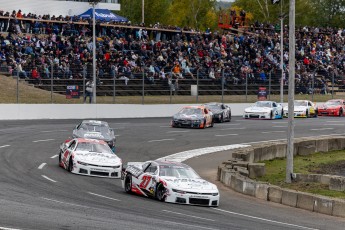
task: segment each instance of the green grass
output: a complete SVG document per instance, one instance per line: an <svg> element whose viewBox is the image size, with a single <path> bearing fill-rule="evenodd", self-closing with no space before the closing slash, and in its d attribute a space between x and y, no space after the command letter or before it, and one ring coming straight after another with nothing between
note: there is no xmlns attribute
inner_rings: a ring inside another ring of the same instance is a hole
<svg viewBox="0 0 345 230"><path fill-rule="evenodd" d="M321 195L332 197L345 199L345 192L341 192L333 191L329 190L327 185L322 185L318 183L299 183L294 182L290 184L285 182L286 164L286 158L282 159L276 159L267 161L263 161L265 164L266 175L258 179L258 180L267 182L271 184L279 186L285 188L294 189L300 191ZM294 173L312 174L311 170L317 170L323 163L328 165L345 159L345 151L333 151L326 153L317 153L307 156L294 156Z"/></svg>
<svg viewBox="0 0 345 230"><path fill-rule="evenodd" d="M177 104L188 104L212 102L215 101L219 103L222 99L222 95L215 95L199 96L197 101L197 96L185 96L175 95L173 96L145 96L143 100L142 96L116 96L115 101L116 104L170 104L168 103ZM64 95L54 93L36 88L23 82L19 82L19 86L18 103L29 104L44 104L48 103L61 104L79 104L83 103L82 98L78 99L66 99ZM0 103L4 104L17 103L17 81L13 77L0 76ZM224 103L251 103L257 100L257 95L226 95L223 98ZM308 95L296 95L295 99L313 99L318 102L323 102L332 98L331 95ZM114 103L114 98L110 96L97 96L97 103L104 104L110 104ZM280 101L280 95L272 95L267 99L278 101ZM284 94L284 101L288 101L288 96Z"/></svg>

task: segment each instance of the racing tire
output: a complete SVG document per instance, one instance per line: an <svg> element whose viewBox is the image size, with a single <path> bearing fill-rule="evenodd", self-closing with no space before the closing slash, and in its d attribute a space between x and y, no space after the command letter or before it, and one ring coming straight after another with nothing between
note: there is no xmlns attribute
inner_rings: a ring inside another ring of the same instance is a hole
<svg viewBox="0 0 345 230"><path fill-rule="evenodd" d="M315 110L314 118L317 118L318 116L318 110Z"/></svg>
<svg viewBox="0 0 345 230"><path fill-rule="evenodd" d="M210 127L214 127L214 121L212 120Z"/></svg>
<svg viewBox="0 0 345 230"><path fill-rule="evenodd" d="M68 167L68 171L71 172L73 171L73 161L72 157L70 157Z"/></svg>
<svg viewBox="0 0 345 230"><path fill-rule="evenodd" d="M220 123L223 123L224 121L224 116L222 115L221 114Z"/></svg>
<svg viewBox="0 0 345 230"><path fill-rule="evenodd" d="M231 113L229 113L228 123L229 122L231 122Z"/></svg>
<svg viewBox="0 0 345 230"><path fill-rule="evenodd" d="M284 117L284 111L282 109L281 114L281 118L279 119L283 119Z"/></svg>
<svg viewBox="0 0 345 230"><path fill-rule="evenodd" d="M273 120L273 112L271 110L270 116L270 120Z"/></svg>
<svg viewBox="0 0 345 230"><path fill-rule="evenodd" d="M155 195L157 200L161 201L161 202L165 201L166 196L165 193L166 190L163 184L161 183L159 183L156 188L156 193Z"/></svg>
<svg viewBox="0 0 345 230"><path fill-rule="evenodd" d="M307 109L306 112L306 118L309 118L309 113Z"/></svg>
<svg viewBox="0 0 345 230"><path fill-rule="evenodd" d="M344 115L344 113L342 109L340 109L339 112L339 117L345 116Z"/></svg>
<svg viewBox="0 0 345 230"><path fill-rule="evenodd" d="M205 119L203 125L202 129L205 129L206 127L206 121Z"/></svg>
<svg viewBox="0 0 345 230"><path fill-rule="evenodd" d="M58 159L59 159L59 166L62 167L61 164L62 166L62 158L61 153L62 155L61 151L60 151Z"/></svg>
<svg viewBox="0 0 345 230"><path fill-rule="evenodd" d="M132 188L131 190L132 184L132 177L129 175L127 175L125 179L125 183L124 188L126 193L132 193Z"/></svg>

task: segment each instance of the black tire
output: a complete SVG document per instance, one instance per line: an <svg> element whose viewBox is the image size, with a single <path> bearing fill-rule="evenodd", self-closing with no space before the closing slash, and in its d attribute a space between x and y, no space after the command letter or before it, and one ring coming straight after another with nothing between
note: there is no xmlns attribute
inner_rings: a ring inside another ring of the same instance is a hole
<svg viewBox="0 0 345 230"><path fill-rule="evenodd" d="M221 114L220 123L223 123L224 121L224 116L222 115Z"/></svg>
<svg viewBox="0 0 345 230"><path fill-rule="evenodd" d="M59 157L59 165L61 168L62 159L62 155L61 157L62 152L60 150Z"/></svg>
<svg viewBox="0 0 345 230"><path fill-rule="evenodd" d="M270 116L270 120L274 119L273 118L273 112L271 110Z"/></svg>
<svg viewBox="0 0 345 230"><path fill-rule="evenodd" d="M314 118L317 118L318 116L318 110L315 110L315 113Z"/></svg>
<svg viewBox="0 0 345 230"><path fill-rule="evenodd" d="M229 118L228 122L231 122L231 113L229 113Z"/></svg>
<svg viewBox="0 0 345 230"><path fill-rule="evenodd" d="M285 118L284 117L284 111L282 109L281 114L281 119Z"/></svg>
<svg viewBox="0 0 345 230"><path fill-rule="evenodd" d="M340 109L339 111L339 115L340 117L344 116L343 111L343 109Z"/></svg>
<svg viewBox="0 0 345 230"><path fill-rule="evenodd" d="M207 128L206 127L206 120L204 120L203 129Z"/></svg>
<svg viewBox="0 0 345 230"><path fill-rule="evenodd" d="M72 172L73 168L73 161L72 157L70 157L68 167L68 171L71 172Z"/></svg>
<svg viewBox="0 0 345 230"><path fill-rule="evenodd" d="M159 183L156 188L156 194L155 192L156 199L163 202L164 201L165 201L166 196L165 194L166 190L163 184L161 183Z"/></svg>
<svg viewBox="0 0 345 230"><path fill-rule="evenodd" d="M306 112L306 118L309 118L309 113L307 109Z"/></svg>
<svg viewBox="0 0 345 230"><path fill-rule="evenodd" d="M125 183L124 187L126 188L124 188L126 193L131 193L132 191L131 192L132 182L132 177L129 175L127 175L125 179Z"/></svg>
<svg viewBox="0 0 345 230"><path fill-rule="evenodd" d="M214 121L212 120L210 127L214 127Z"/></svg>

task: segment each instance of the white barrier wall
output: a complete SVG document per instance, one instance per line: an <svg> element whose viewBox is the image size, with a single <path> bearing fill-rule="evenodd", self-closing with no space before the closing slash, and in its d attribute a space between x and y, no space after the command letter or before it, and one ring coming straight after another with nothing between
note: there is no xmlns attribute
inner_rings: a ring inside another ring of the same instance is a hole
<svg viewBox="0 0 345 230"><path fill-rule="evenodd" d="M40 119L65 119L106 118L132 118L155 117L170 117L179 111L182 107L187 105L181 104L153 105L129 104L0 104L0 120L17 120ZM244 109L251 104L237 104L228 104L230 107L232 112L232 116L242 116Z"/></svg>

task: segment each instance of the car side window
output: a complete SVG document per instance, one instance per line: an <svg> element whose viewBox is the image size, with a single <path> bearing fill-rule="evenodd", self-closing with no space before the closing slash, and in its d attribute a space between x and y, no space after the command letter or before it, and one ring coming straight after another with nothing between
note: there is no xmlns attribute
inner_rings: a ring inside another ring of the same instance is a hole
<svg viewBox="0 0 345 230"><path fill-rule="evenodd" d="M277 104L275 103L273 103L273 107L277 107Z"/></svg>
<svg viewBox="0 0 345 230"><path fill-rule="evenodd" d="M145 171L148 167L150 164L150 162L148 162L142 165L142 170Z"/></svg>
<svg viewBox="0 0 345 230"><path fill-rule="evenodd" d="M146 169L144 172L152 174L156 174L154 173L157 172L158 167L154 164L150 164Z"/></svg>
<svg viewBox="0 0 345 230"><path fill-rule="evenodd" d="M74 149L76 145L76 141L74 141L69 145L68 149L73 150Z"/></svg>
<svg viewBox="0 0 345 230"><path fill-rule="evenodd" d="M308 106L312 106L310 102L308 102Z"/></svg>

